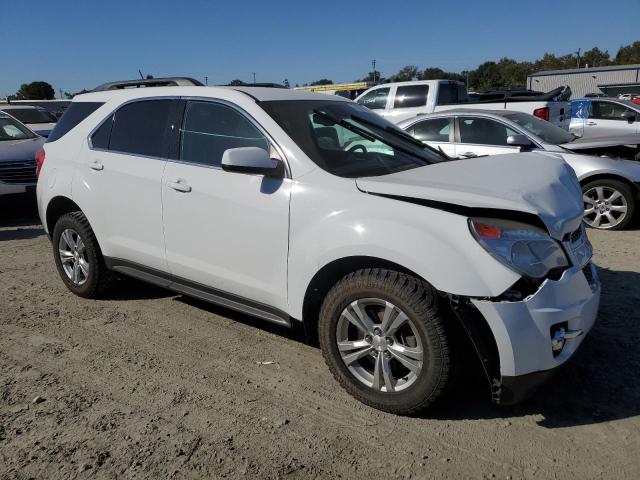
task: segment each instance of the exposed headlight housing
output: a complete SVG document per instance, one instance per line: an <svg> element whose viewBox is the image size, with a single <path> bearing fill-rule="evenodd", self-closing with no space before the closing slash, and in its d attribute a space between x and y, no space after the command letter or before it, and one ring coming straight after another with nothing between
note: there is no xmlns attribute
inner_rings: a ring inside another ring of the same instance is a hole
<svg viewBox="0 0 640 480"><path fill-rule="evenodd" d="M520 274L530 278L537 279L545 277L551 270L568 266L569 262L560 244L552 238L541 228L520 222L487 218L469 218L469 224L472 235L489 253L508 267Z"/></svg>

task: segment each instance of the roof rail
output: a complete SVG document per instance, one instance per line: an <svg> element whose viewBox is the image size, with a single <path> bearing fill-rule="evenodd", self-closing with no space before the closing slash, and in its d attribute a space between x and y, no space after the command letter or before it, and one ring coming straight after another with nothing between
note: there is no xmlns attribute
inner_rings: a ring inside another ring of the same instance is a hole
<svg viewBox="0 0 640 480"><path fill-rule="evenodd" d="M204 86L201 82L195 79L188 77L166 77L162 78L155 78L120 81L105 83L94 88L93 92L123 89L128 88L153 87L168 86Z"/></svg>
<svg viewBox="0 0 640 480"><path fill-rule="evenodd" d="M245 87L253 87L274 88L286 89L289 88L281 84L268 82L263 82L261 83L244 83L236 85L227 84L222 86Z"/></svg>

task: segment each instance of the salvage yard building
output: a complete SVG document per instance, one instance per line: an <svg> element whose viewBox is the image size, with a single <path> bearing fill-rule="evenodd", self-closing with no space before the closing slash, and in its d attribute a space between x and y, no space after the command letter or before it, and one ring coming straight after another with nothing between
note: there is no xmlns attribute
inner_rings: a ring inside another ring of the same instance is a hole
<svg viewBox="0 0 640 480"><path fill-rule="evenodd" d="M640 94L640 63L631 65L624 65L545 71L529 74L527 80L527 87L532 90L547 92L555 88L568 85L573 93L572 98L580 98L589 93L604 93L610 96L626 93Z"/></svg>

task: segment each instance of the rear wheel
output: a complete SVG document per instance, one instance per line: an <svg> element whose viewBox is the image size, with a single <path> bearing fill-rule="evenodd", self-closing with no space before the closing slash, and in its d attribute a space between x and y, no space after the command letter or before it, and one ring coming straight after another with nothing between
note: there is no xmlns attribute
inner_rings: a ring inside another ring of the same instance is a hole
<svg viewBox="0 0 640 480"><path fill-rule="evenodd" d="M55 262L60 276L68 289L77 295L87 298L97 298L111 287L115 278L115 274L106 268L98 243L88 221L82 212L73 212L61 216L56 223L52 235L52 243Z"/></svg>
<svg viewBox="0 0 640 480"><path fill-rule="evenodd" d="M427 284L421 280L402 273L381 269L366 269L347 275L331 289L324 301L320 312L319 335L325 361L336 378L347 391L359 400L375 408L397 414L415 414L436 402L452 383L453 371L451 331L441 313L436 292Z"/></svg>

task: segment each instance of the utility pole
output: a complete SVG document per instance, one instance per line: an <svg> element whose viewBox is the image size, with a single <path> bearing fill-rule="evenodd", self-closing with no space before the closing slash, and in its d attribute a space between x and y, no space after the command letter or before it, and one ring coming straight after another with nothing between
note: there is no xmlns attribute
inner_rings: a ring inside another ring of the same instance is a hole
<svg viewBox="0 0 640 480"><path fill-rule="evenodd" d="M576 51L577 57L577 67L579 70L580 66L580 56L581 48L578 48L577 53Z"/></svg>
<svg viewBox="0 0 640 480"><path fill-rule="evenodd" d="M256 74L257 73L253 72L253 83L255 86L256 82Z"/></svg>
<svg viewBox="0 0 640 480"><path fill-rule="evenodd" d="M63 92L62 88L59 88L59 93L60 99L63 99Z"/></svg>
<svg viewBox="0 0 640 480"><path fill-rule="evenodd" d="M372 60L373 74L373 81L375 84L376 80L376 75L377 77L376 68L376 59Z"/></svg>
<svg viewBox="0 0 640 480"><path fill-rule="evenodd" d="M208 86L208 76L206 76L204 77L205 81L205 86Z"/></svg>

